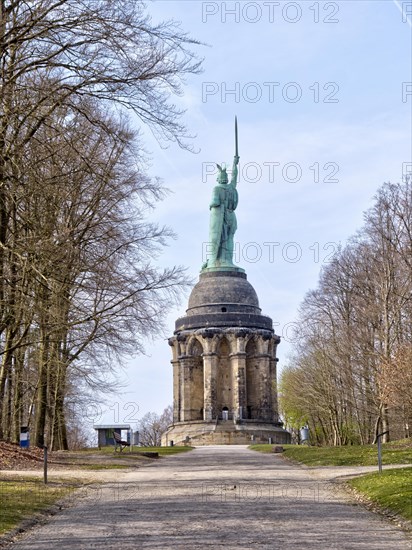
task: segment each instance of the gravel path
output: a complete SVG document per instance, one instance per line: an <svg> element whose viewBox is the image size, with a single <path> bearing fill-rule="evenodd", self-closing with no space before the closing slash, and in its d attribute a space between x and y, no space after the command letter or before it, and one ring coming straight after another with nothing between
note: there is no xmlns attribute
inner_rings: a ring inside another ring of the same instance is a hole
<svg viewBox="0 0 412 550"><path fill-rule="evenodd" d="M292 465L277 455L256 453L242 446L199 447L193 451L158 461L135 471L115 473L115 480L98 488L92 488L71 507L67 508L48 522L26 534L23 539L13 545L13 550L65 549L70 550L108 549L154 549L165 550L178 548L197 549L247 549L318 550L322 549L359 550L400 550L412 548L406 534L391 523L353 503L350 496L329 482L339 473L348 474L355 469L311 469Z"/></svg>

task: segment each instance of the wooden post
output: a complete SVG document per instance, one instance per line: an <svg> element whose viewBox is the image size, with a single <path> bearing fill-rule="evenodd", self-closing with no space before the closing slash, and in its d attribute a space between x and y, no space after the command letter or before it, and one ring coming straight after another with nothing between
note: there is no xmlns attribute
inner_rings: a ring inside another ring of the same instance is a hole
<svg viewBox="0 0 412 550"><path fill-rule="evenodd" d="M43 446L44 452L44 483L46 484L48 483L47 476L47 470L48 450L47 446Z"/></svg>
<svg viewBox="0 0 412 550"><path fill-rule="evenodd" d="M382 473L382 450L381 437L386 434L390 432L386 431L377 435L377 439L378 459L378 469L379 473Z"/></svg>

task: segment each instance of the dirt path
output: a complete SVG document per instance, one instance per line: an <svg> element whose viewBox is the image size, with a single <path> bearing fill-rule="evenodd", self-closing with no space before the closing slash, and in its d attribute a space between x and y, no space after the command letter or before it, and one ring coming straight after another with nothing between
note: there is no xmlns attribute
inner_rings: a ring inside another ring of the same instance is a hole
<svg viewBox="0 0 412 550"><path fill-rule="evenodd" d="M235 549L330 550L400 550L412 548L405 534L395 526L378 516L353 503L350 497L329 481L336 476L336 469L323 470L320 476L313 470L291 465L278 456L257 453L240 446L203 447L156 462L135 471L115 473L115 481L93 490L56 516L48 523L33 530L13 546L13 550L65 549L69 550L104 549L152 549L165 550L178 548L197 549Z"/></svg>

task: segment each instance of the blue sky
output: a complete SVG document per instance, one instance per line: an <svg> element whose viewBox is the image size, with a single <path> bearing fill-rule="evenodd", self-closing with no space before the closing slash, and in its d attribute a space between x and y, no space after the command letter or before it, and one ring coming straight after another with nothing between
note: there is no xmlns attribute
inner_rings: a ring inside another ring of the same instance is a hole
<svg viewBox="0 0 412 550"><path fill-rule="evenodd" d="M194 155L173 145L163 150L150 133L144 132L147 147L151 153L151 175L161 177L172 193L153 213L152 218L173 228L178 237L165 251L159 261L163 265L186 265L189 273L196 281L203 260L202 254L208 233L210 195L216 176L211 173L214 161L231 166L234 152L233 135L234 115L238 115L240 168L237 244L237 263L247 271L248 279L257 291L263 313L273 318L276 331L283 338L278 350L280 370L286 363L292 347L290 331L305 293L316 285L320 270L339 244L343 244L362 224L364 210L371 206L374 194L384 181L401 181L405 165L412 162L412 2L395 2L390 0L323 2L219 2L158 0L147 4L154 21L174 19L194 38L206 44L195 49L204 58L203 73L187 79L184 97L176 98L176 103L187 110L183 120L194 135L193 145L200 151ZM168 314L167 333L146 344L146 355L132 358L121 376L126 388L109 399L106 410L98 421L134 421L148 411L161 412L172 400L172 371L167 337L173 334L175 319L185 313L187 299ZM135 403L133 415L128 415L127 403Z"/></svg>

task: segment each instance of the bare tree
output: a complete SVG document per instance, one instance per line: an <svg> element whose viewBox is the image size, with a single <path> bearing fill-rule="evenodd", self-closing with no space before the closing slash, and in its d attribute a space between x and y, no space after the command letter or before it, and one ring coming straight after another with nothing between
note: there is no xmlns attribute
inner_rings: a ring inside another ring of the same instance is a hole
<svg viewBox="0 0 412 550"><path fill-rule="evenodd" d="M99 370L110 369L113 356L120 360L128 351L142 350L142 338L160 329L163 315L184 282L182 268L157 269L156 257L172 232L147 222L146 213L164 194L158 181L147 178L137 133L130 130L125 109L131 110L164 142L173 140L183 147L186 133L180 121L180 112L170 101L171 94L181 94L183 75L198 72L199 64L188 47L195 44L173 21L153 25L142 2L99 0L40 0L36 2L0 0L0 309L0 436L17 440L20 423L34 422L34 442L41 447L47 435L53 448L66 448L65 398L68 385L85 378L91 388L99 386Z"/></svg>
<svg viewBox="0 0 412 550"><path fill-rule="evenodd" d="M167 406L161 415L154 412L149 412L144 415L139 423L139 436L141 445L146 446L161 446L161 437L173 420L173 409L172 405Z"/></svg>
<svg viewBox="0 0 412 550"><path fill-rule="evenodd" d="M338 445L349 443L369 443L376 439L378 433L388 431L384 439L389 441L389 431L397 434L408 433L409 420L407 383L409 370L406 366L411 339L411 314L412 272L410 268L412 217L412 191L409 181L402 184L386 184L379 190L373 206L365 215L365 225L322 271L317 289L308 293L300 309L300 318L302 329L290 366L282 379L282 404L286 417L293 417L299 410L299 415L307 418L317 442ZM393 407L402 407L403 428L399 428L399 416ZM391 423L398 427L391 429Z"/></svg>

